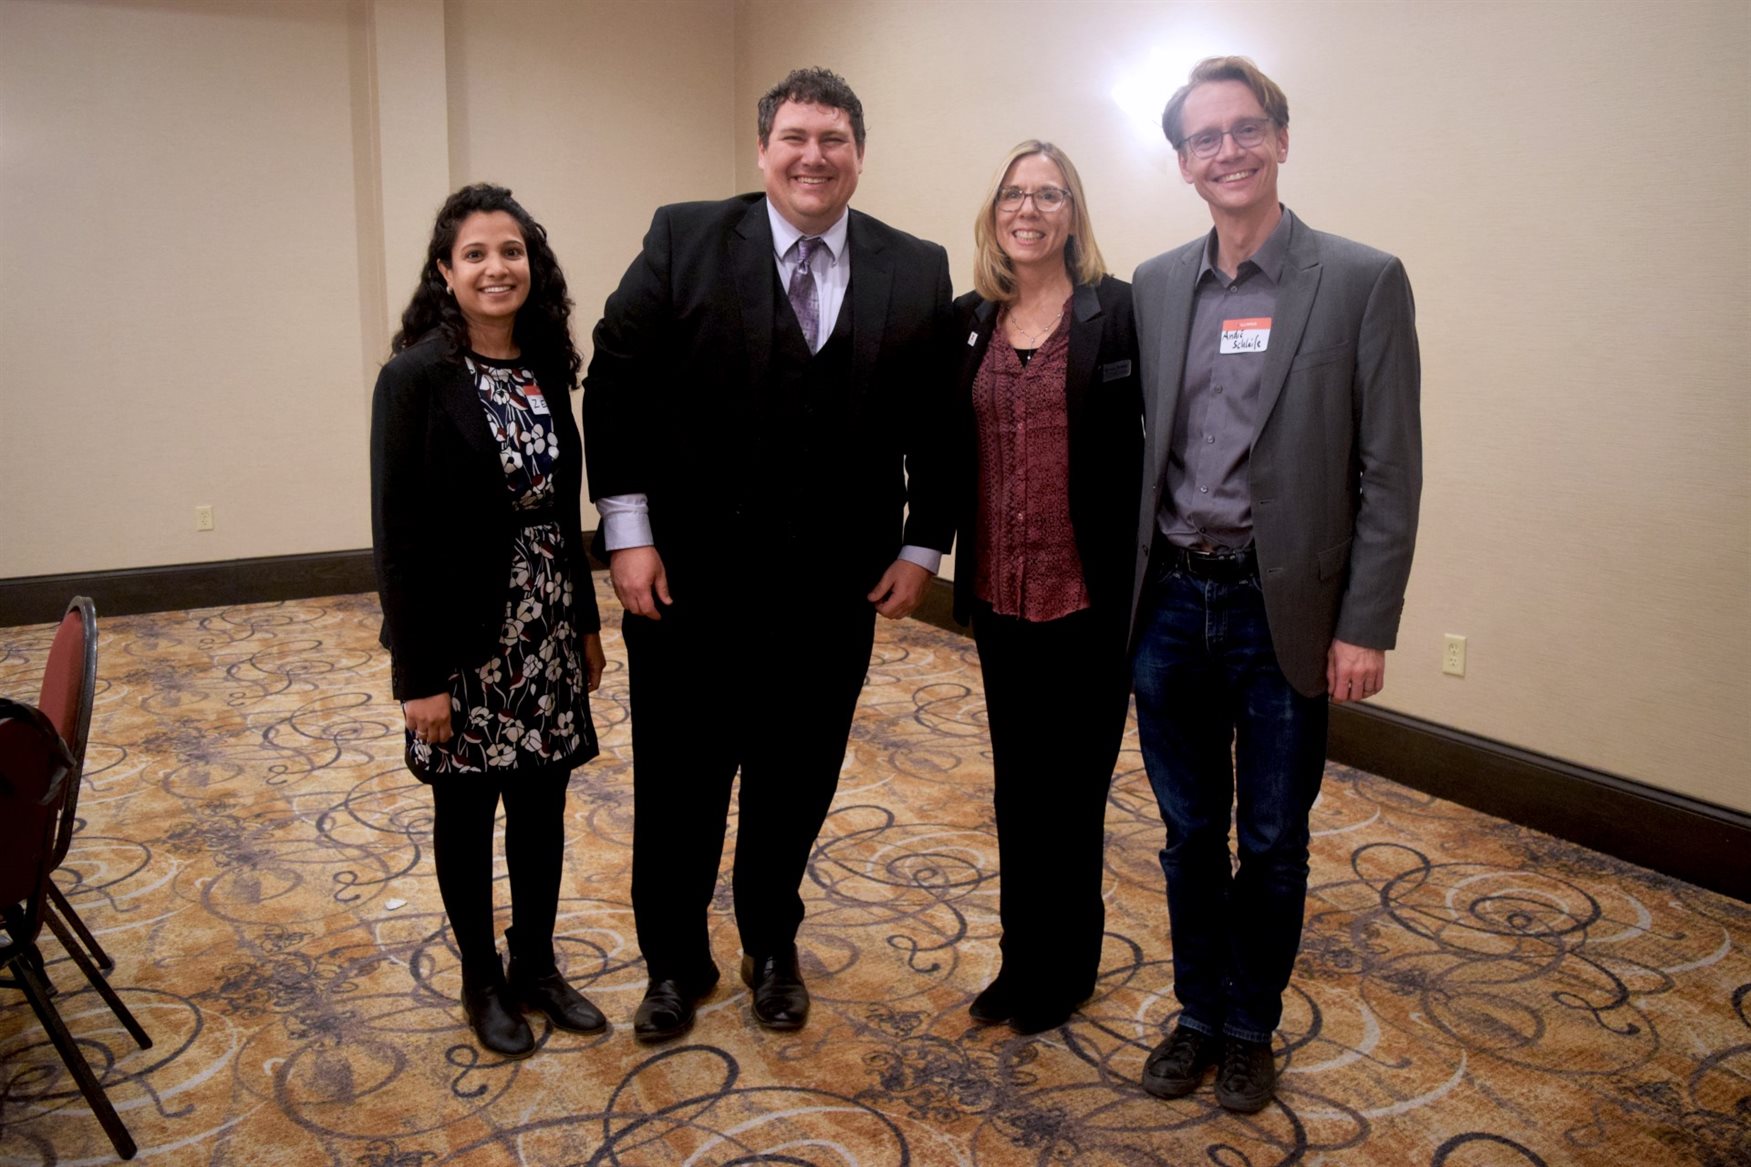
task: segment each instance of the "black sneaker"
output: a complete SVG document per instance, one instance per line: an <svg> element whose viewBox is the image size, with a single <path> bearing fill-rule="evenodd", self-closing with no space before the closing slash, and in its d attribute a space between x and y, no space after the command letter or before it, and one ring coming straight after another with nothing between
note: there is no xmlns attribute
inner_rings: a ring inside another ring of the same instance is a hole
<svg viewBox="0 0 1751 1167"><path fill-rule="evenodd" d="M1192 1093L1201 1084L1206 1070L1218 1064L1222 1057L1223 1040L1220 1036L1207 1034L1179 1025L1167 1039L1155 1048L1145 1063L1142 1079L1143 1088L1152 1095L1163 1098L1178 1098Z"/></svg>
<svg viewBox="0 0 1751 1167"><path fill-rule="evenodd" d="M1261 1110L1272 1100L1276 1078L1274 1061L1269 1042L1250 1042L1228 1037L1216 1085L1217 1100L1223 1108L1233 1112L1251 1114Z"/></svg>

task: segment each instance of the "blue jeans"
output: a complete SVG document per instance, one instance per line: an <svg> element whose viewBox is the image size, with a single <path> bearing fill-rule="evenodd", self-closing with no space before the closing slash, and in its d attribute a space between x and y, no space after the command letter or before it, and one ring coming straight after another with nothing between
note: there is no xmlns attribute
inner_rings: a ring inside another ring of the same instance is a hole
<svg viewBox="0 0 1751 1167"><path fill-rule="evenodd" d="M1291 686L1277 665L1257 577L1228 580L1198 578L1157 560L1143 598L1134 675L1140 742L1147 772L1167 829L1167 846L1159 853L1167 887L1176 995L1183 1009L1179 1023L1199 1032L1267 1043L1281 1017L1282 1003L1300 941L1308 876L1309 815L1323 776L1328 716L1326 698L1304 696ZM1237 804L1238 870L1231 868L1229 842L1230 813Z"/></svg>

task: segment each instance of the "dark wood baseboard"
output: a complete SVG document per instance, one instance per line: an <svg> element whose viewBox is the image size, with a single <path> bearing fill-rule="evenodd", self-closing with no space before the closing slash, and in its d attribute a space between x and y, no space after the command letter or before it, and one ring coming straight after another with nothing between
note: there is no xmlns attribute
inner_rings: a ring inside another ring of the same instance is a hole
<svg viewBox="0 0 1751 1167"><path fill-rule="evenodd" d="M1742 813L1382 708L1333 706L1327 755L1334 761L1372 773L1417 790L1557 837L1743 901L1751 900L1751 816ZM952 620L952 586L938 579L915 617L947 631L966 632Z"/></svg>
<svg viewBox="0 0 1751 1167"><path fill-rule="evenodd" d="M71 596L82 594L92 597L100 617L376 591L370 549L104 571L0 579L0 627L57 621Z"/></svg>
<svg viewBox="0 0 1751 1167"><path fill-rule="evenodd" d="M104 571L0 579L0 627L57 621L72 595L92 596L99 615L125 615L203 607L300 599L318 596L376 592L371 549L367 549ZM582 533L588 546L596 533L588 530ZM590 557L593 569L602 570L607 566Z"/></svg>
<svg viewBox="0 0 1751 1167"><path fill-rule="evenodd" d="M1333 706L1328 754L1332 759L1422 791L1747 902L1751 901L1751 815L1381 708Z"/></svg>

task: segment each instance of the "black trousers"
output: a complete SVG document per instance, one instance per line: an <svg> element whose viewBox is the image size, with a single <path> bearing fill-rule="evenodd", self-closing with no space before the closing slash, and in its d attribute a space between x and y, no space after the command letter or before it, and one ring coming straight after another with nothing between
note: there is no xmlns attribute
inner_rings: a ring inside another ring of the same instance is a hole
<svg viewBox="0 0 1751 1167"><path fill-rule="evenodd" d="M1131 676L1122 633L1111 618L1090 609L1041 624L998 615L982 602L974 607L973 628L984 682L993 759L995 812L999 851L1002 977L1019 999L1044 1005L1078 1003L1093 994L1104 932L1104 824L1107 796L1124 728Z"/></svg>
<svg viewBox="0 0 1751 1167"><path fill-rule="evenodd" d="M700 983L714 972L707 922L723 850L733 780L741 772L732 890L742 949L762 956L792 945L805 912L799 890L814 843L831 805L873 643L874 611L868 601L841 588L834 596L792 600L755 630L747 612L773 610L749 596L741 604L691 604L679 596L658 621L627 614L622 627L628 651L634 774L634 840L632 896L638 939L650 976Z"/></svg>
<svg viewBox="0 0 1751 1167"><path fill-rule="evenodd" d="M563 865L565 803L571 768L550 767L493 773L440 775L431 781L434 800L433 848L440 892L463 965L483 975L496 975L499 967L494 928L492 840L498 802L502 796L506 814L505 851L512 896L512 926L506 937L512 956L520 966L538 975L554 968L553 937Z"/></svg>

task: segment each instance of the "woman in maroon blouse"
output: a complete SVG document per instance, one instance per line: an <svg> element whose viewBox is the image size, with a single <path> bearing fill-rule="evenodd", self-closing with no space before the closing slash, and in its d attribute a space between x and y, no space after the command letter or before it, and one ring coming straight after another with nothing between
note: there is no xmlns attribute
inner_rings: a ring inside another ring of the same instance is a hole
<svg viewBox="0 0 1751 1167"><path fill-rule="evenodd" d="M1078 174L1061 149L1030 139L1009 152L975 221L975 291L955 302L965 347L957 386L963 463L970 471L960 493L955 583L956 619L972 625L984 679L992 750L1001 883L1002 962L998 975L970 1004L972 1018L1032 1033L1058 1027L1094 992L1104 928L1103 851L1106 797L1124 727L1130 682L1126 629L1141 456L1141 399L1129 285L1105 274Z"/></svg>

